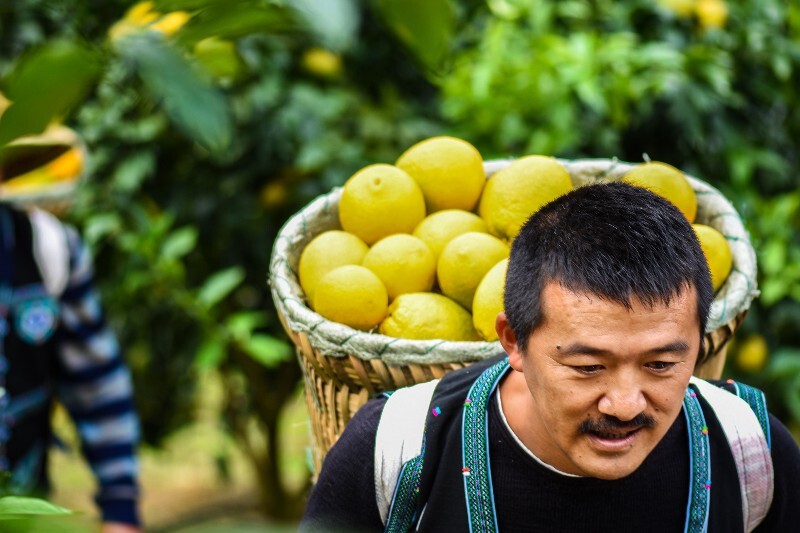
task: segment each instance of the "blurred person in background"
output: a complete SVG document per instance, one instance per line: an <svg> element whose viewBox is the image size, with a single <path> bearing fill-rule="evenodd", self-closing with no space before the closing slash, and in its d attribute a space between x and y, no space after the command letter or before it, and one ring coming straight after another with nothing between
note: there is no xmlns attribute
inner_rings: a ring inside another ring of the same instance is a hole
<svg viewBox="0 0 800 533"><path fill-rule="evenodd" d="M48 449L55 440L51 425L55 400L64 405L75 423L85 457L100 487L95 499L101 513L103 533L134 533L141 530L138 512L138 466L135 453L139 430L130 374L123 361L117 339L107 322L94 284L93 262L77 231L43 209L18 206L15 198L40 194L50 184L76 180L83 168L85 155L74 132L58 126L39 136L19 139L0 149L0 494L47 496L48 486Z"/></svg>

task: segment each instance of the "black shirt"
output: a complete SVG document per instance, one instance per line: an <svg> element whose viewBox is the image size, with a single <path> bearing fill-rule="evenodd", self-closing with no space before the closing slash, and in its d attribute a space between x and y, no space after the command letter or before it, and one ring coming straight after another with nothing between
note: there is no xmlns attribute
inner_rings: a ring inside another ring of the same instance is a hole
<svg viewBox="0 0 800 533"><path fill-rule="evenodd" d="M689 482L687 429L685 418L680 416L654 450L637 470L627 477L612 481L586 477L571 477L552 471L538 462L516 443L503 420L495 396L489 410L489 430L492 479L499 530L503 532L609 532L680 532L684 529ZM374 477L374 444L376 431L385 399L373 399L358 411L335 446L328 453L318 480L311 494L300 530L334 532L380 531L384 529L376 504ZM800 451L786 428L775 418L771 417L772 451L775 474L775 494L769 513L756 532L785 532L800 531ZM727 447L712 443L712 478L713 482L709 531L733 532L742 530L741 498L732 455ZM447 509L446 496L430 499L424 514L423 529L430 531L457 531ZM723 434L714 417L706 415L710 436ZM444 460L440 467L448 467Z"/></svg>

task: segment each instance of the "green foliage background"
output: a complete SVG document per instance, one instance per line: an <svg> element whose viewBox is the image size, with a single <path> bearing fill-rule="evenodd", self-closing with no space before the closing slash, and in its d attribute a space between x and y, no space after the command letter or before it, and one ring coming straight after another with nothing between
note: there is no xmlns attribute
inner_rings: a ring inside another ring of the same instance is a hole
<svg viewBox="0 0 800 533"><path fill-rule="evenodd" d="M800 133L800 6L778 0L728 2L729 17L720 28L711 27L696 11L680 15L668 0L567 0L371 1L162 0L154 6L162 12L185 8L195 16L172 37L149 31L111 42L106 33L133 3L121 0L22 0L0 7L0 79L6 92L30 52L62 42L78 44L97 69L66 76L81 94L76 79L89 79L79 105L58 110L83 136L91 151L91 172L70 215L94 250L103 295L134 372L146 442L155 443L191 419L197 369L216 368L230 379L228 425L246 448L249 441L241 420L253 417L267 435L274 435L282 406L294 390L300 374L267 293L266 272L272 240L287 217L367 164L392 161L417 139L450 133L475 143L486 159L538 153L563 157L611 157L640 162L644 154L678 167L715 185L733 201L751 232L759 259L760 295L738 336L763 335L770 349L766 367L752 375L737 367L736 346L727 373L768 390L772 410L788 423L800 424L800 189L797 143ZM253 451L269 508L281 457L273 450L265 457ZM325 49L321 65L310 50ZM269 512L282 513L278 503Z"/></svg>

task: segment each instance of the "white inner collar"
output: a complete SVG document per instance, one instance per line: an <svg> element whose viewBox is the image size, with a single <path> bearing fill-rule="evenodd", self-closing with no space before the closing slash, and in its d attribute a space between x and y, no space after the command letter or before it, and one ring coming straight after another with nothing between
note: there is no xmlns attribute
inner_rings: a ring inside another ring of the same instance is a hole
<svg viewBox="0 0 800 533"><path fill-rule="evenodd" d="M569 477L578 478L583 476L581 476L564 472L543 461L532 452L518 437L509 424L503 409L501 395L498 388L495 395L497 399L499 409L502 421L506 428L508 429L514 440L520 448L542 466L558 474Z"/></svg>

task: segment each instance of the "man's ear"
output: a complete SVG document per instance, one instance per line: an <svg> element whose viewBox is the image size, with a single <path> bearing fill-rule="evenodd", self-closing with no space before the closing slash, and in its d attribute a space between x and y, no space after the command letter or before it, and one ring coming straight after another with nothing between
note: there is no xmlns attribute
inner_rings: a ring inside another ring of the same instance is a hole
<svg viewBox="0 0 800 533"><path fill-rule="evenodd" d="M523 355L517 345L517 338L516 334L511 327L504 312L500 312L496 318L495 327L500 342L508 356L510 366L515 370L522 371L522 359Z"/></svg>

